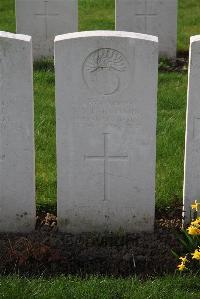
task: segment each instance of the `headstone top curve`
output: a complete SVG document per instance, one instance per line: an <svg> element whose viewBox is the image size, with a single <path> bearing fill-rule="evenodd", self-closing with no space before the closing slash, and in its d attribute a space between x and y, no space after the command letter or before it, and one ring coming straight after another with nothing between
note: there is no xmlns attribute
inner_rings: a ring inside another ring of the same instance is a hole
<svg viewBox="0 0 200 299"><path fill-rule="evenodd" d="M200 42L200 35L194 35L196 36L191 36L190 38L190 42L191 44L195 42Z"/></svg>
<svg viewBox="0 0 200 299"><path fill-rule="evenodd" d="M0 31L0 37L11 39L19 40L29 42L32 40L32 37L28 35L18 34L8 32L2 31Z"/></svg>
<svg viewBox="0 0 200 299"><path fill-rule="evenodd" d="M80 38L85 37L123 37L135 39L151 41L157 43L158 43L158 37L151 35L144 34L132 32L120 31L99 30L98 30L96 31L85 31L81 32L69 33L61 35L56 36L55 38L55 42L58 42L63 40Z"/></svg>

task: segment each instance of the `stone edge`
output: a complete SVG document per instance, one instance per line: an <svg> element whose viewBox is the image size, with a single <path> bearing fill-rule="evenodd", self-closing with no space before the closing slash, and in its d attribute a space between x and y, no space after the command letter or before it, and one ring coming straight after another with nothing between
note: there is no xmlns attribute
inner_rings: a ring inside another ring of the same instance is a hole
<svg viewBox="0 0 200 299"><path fill-rule="evenodd" d="M111 31L103 30L101 31L87 31L71 33L60 35L58 35L56 36L54 41L57 42L69 39L73 39L85 37L124 37L141 40L145 40L153 42L158 43L158 37L150 35L132 32L120 31Z"/></svg>
<svg viewBox="0 0 200 299"><path fill-rule="evenodd" d="M18 34L8 32L2 31L0 31L0 38L5 38L19 40L27 42L30 42L32 39L32 37L28 35Z"/></svg>
<svg viewBox="0 0 200 299"><path fill-rule="evenodd" d="M190 39L190 43L199 42L200 42L200 35L194 35L196 36L191 36Z"/></svg>

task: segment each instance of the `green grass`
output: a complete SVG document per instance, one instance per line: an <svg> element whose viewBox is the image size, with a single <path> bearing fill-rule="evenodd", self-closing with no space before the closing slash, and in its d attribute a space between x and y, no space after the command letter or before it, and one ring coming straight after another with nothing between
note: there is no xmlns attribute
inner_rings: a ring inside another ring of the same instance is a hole
<svg viewBox="0 0 200 299"><path fill-rule="evenodd" d="M166 299L170 298L173 299L177 298L182 299L195 299L200 298L200 280L199 276L193 277L183 276L185 277L178 276L161 278L144 282L137 279L122 279L94 277L82 280L74 277L63 277L65 276L51 279L38 278L40 279L31 279L15 277L10 277L0 278L0 298L15 299L30 299L34 298L41 299L51 299L55 298L72 299L122 299L131 299L135 298L140 299Z"/></svg>
<svg viewBox="0 0 200 299"><path fill-rule="evenodd" d="M157 141L157 164L156 191L157 207L169 206L175 201L181 202L182 198L183 165L184 149L185 117L187 78L187 73L173 73L159 73L158 108ZM56 168L55 125L54 80L54 72L52 62L36 63L34 70L35 117L36 168L36 188L37 204L38 208L45 210L50 209L54 209L56 205ZM114 0L79 0L79 30L105 29L114 29ZM184 52L188 50L189 40L189 36L198 33L198 20L200 16L199 0L179 0L178 50ZM0 0L0 30L15 31L14 4L14 0Z"/></svg>
<svg viewBox="0 0 200 299"><path fill-rule="evenodd" d="M15 1L13 0L0 0L0 31L4 31L15 32L15 4L14 6Z"/></svg>
<svg viewBox="0 0 200 299"><path fill-rule="evenodd" d="M199 24L200 14L200 4L199 0L179 0L179 4L178 23L178 40L177 47L179 52L186 52L188 51L189 43L190 36L200 34L200 28Z"/></svg>
<svg viewBox="0 0 200 299"><path fill-rule="evenodd" d="M36 160L36 193L38 208L41 210L54 210L56 205L56 145L55 128L56 124L55 117L55 78L54 74L53 63L48 61L45 63L37 63L35 66L34 78L35 118L35 138Z"/></svg>
<svg viewBox="0 0 200 299"><path fill-rule="evenodd" d="M79 29L80 31L89 30L114 30L115 28L115 0L79 0Z"/></svg>
<svg viewBox="0 0 200 299"><path fill-rule="evenodd" d="M186 106L187 82L187 74L180 73L175 72L175 73L159 73L158 102L157 110L158 108L157 129L157 160L156 183L156 189L157 207L166 206L171 204L176 201L181 202L182 198L183 170L184 148Z"/></svg>

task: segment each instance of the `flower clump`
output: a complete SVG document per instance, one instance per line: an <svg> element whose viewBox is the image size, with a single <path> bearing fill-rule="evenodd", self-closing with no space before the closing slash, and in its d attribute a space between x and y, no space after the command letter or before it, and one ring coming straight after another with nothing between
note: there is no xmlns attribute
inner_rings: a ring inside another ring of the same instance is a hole
<svg viewBox="0 0 200 299"><path fill-rule="evenodd" d="M191 248L191 252L186 254L184 257L181 257L179 258L181 262L180 263L177 267L179 271L182 271L189 270L189 265L196 265L197 262L199 268L200 256L200 217L198 217L192 221L190 225L187 229L185 233L187 236L188 241L189 239L189 244L192 249L193 247L193 251ZM195 203L191 205L192 209L196 211L194 212L199 212L200 210L200 202L199 204L196 200Z"/></svg>
<svg viewBox="0 0 200 299"><path fill-rule="evenodd" d="M199 217L194 221L192 221L190 226L189 226L187 230L189 235L200 235L200 217Z"/></svg>
<svg viewBox="0 0 200 299"><path fill-rule="evenodd" d="M197 248L193 254L192 252L192 259L200 260L200 246L198 250Z"/></svg>
<svg viewBox="0 0 200 299"><path fill-rule="evenodd" d="M182 257L178 258L182 261L181 262L177 267L179 271L182 271L187 269L186 264L188 262L189 262L187 258L186 259L186 255L185 257Z"/></svg>

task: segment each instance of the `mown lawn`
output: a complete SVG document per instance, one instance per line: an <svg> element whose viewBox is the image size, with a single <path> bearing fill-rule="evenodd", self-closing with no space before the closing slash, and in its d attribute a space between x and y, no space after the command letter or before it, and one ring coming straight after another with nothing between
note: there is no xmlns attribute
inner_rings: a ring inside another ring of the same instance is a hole
<svg viewBox="0 0 200 299"><path fill-rule="evenodd" d="M200 34L199 17L200 19L200 4L199 0L178 0L179 2L178 24L178 52L187 52L189 43L190 36Z"/></svg>
<svg viewBox="0 0 200 299"><path fill-rule="evenodd" d="M149 280L144 282L137 279L122 279L94 277L82 280L75 277L66 277L62 276L54 279L35 278L31 279L15 277L10 277L0 278L0 298L15 299L30 299L34 298L41 299L54 299L52 298L66 299L131 299L135 298L140 299L170 299L196 299L200 298L200 280L199 276L193 277L188 277L174 276Z"/></svg>

